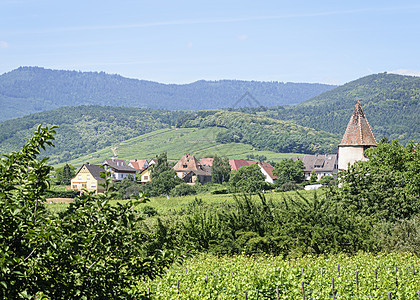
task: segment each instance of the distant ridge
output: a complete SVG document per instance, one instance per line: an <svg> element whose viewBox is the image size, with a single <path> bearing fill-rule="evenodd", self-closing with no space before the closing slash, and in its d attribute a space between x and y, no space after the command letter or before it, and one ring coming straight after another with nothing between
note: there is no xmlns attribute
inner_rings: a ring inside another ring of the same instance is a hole
<svg viewBox="0 0 420 300"><path fill-rule="evenodd" d="M402 143L406 143L411 140L420 141L420 77L398 75L385 73L380 73L366 76L350 82L312 98L295 106L287 107L273 107L259 113L273 118L293 121L300 125L318 129L337 134L343 136L348 122L348 117L352 114L356 100L360 100L363 110L368 117L370 126L378 142L384 137L391 139L397 139Z"/></svg>
<svg viewBox="0 0 420 300"><path fill-rule="evenodd" d="M294 105L337 87L332 85L307 83L289 83L230 80L208 81L201 80L188 84L165 84L143 80L125 78L119 75L112 75L101 72L86 72L55 70L46 69L39 67L22 67L0 75L0 121L23 116L36 112L44 111L66 106L91 105L100 105L133 107L176 110L194 110L228 108L235 105L244 106L236 101L248 92L255 99L254 106Z"/></svg>

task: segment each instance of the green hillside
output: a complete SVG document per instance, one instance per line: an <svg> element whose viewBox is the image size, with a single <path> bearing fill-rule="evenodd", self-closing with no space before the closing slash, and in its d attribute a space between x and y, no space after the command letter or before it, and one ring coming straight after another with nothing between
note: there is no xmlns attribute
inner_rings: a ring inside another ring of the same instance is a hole
<svg viewBox="0 0 420 300"><path fill-rule="evenodd" d="M232 159L246 159L248 155L254 155L266 156L269 161L279 161L280 159L298 155L297 153L278 153L266 150L260 151L250 145L241 143L235 143L221 144L216 141L216 137L220 133L228 130L224 128L208 127L210 128L170 128L157 130L119 143L113 147L107 147L99 151L69 161L69 163L79 166L85 162L96 163L101 163L104 159L112 157L127 160L136 158L141 159L145 158L150 159L163 152L167 152L169 161L178 161L185 153L190 153L199 158L209 157L215 155L226 156Z"/></svg>
<svg viewBox="0 0 420 300"><path fill-rule="evenodd" d="M224 128L227 130L217 134L216 140L221 143L229 143L233 142L250 144L257 149L262 150L268 150L285 153L289 152L308 153L312 154L319 153L336 153L339 140L338 136L324 131L303 127L292 122L273 119L265 116L261 116L237 112L223 111L211 111L209 112L199 112L187 114L180 117L176 123L177 127L194 127L205 128L209 127Z"/></svg>
<svg viewBox="0 0 420 300"><path fill-rule="evenodd" d="M263 155L273 160L284 157L278 153L296 153L335 152L338 142L337 137L332 134L317 130L302 127L293 123L243 113L223 111L210 111L188 112L116 107L81 106L72 108L67 107L6 121L0 124L0 153L7 153L20 148L26 138L30 137L38 124L46 125L59 124L54 148L48 148L44 154L50 157L51 164L58 164L70 161L82 162L87 161L98 162L105 158L114 156L124 158L150 158L167 151L170 159L176 160L189 151L200 157L217 154L226 155L232 158L246 158L246 154Z"/></svg>
<svg viewBox="0 0 420 300"><path fill-rule="evenodd" d="M114 145L126 140L158 129L170 127L183 112L173 112L162 110L156 110L135 108L88 106L81 106L77 107L66 107L10 120L0 123L0 153L8 153L18 149L25 143L25 138L29 138L39 124L46 125L59 125L55 142L55 147L48 147L43 154L51 157L50 163L54 164L67 161L89 153L95 152L108 146Z"/></svg>
<svg viewBox="0 0 420 300"><path fill-rule="evenodd" d="M343 134L352 113L356 100L360 100L367 117L377 140L386 137L390 139L399 139L403 144L412 139L416 141L420 141L420 77L405 76L382 73L364 77L331 90L293 107L279 107L262 110L252 110L259 114L282 120L292 120L301 125L341 135Z"/></svg>
<svg viewBox="0 0 420 300"><path fill-rule="evenodd" d="M52 70L36 67L21 67L10 72L0 75L0 121L23 116L32 113L44 111L66 106L93 105L125 106L157 109L186 110L216 109L230 107L238 107L250 104L248 100L252 100L251 106L263 105L268 106L277 105L296 104L336 87L324 84L299 83L265 82L232 80L206 81L202 80L188 84L164 84L143 80L131 79L116 75L112 75L101 72L82 72L58 70ZM249 95L248 99L243 99L242 103L237 103L244 94Z"/></svg>

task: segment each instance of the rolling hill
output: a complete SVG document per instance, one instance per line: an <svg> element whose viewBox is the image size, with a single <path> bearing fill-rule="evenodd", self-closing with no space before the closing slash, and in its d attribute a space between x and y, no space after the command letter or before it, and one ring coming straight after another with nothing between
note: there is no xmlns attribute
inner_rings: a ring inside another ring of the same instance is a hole
<svg viewBox="0 0 420 300"><path fill-rule="evenodd" d="M156 157L159 153L167 152L168 160L173 162L177 161L186 153L190 153L194 155L198 158L209 157L216 155L229 157L231 159L247 159L247 155L255 155L264 156L270 161L278 161L281 159L299 155L296 153L277 153L272 151L262 150L258 150L249 144L239 143L233 143L221 144L216 141L216 135L227 130L223 128L208 127L210 128L170 128L160 129L119 143L112 147L107 147L98 151L68 161L71 165L79 166L86 162L98 164L104 161L103 160L114 156L126 160L137 158L145 158L150 159Z"/></svg>
<svg viewBox="0 0 420 300"><path fill-rule="evenodd" d="M268 82L230 80L208 81L203 80L187 84L180 85L174 84L164 84L143 80L131 79L105 73L52 70L36 67L21 67L10 72L0 75L0 121L23 116L32 113L45 111L65 106L91 105L137 107L146 108L176 110L197 110L236 107L247 105L256 106L291 105L296 104L334 88L336 86L321 84Z"/></svg>
<svg viewBox="0 0 420 300"><path fill-rule="evenodd" d="M384 73L367 76L348 83L292 107L278 107L266 109L252 110L256 113L277 119L293 121L300 125L318 129L337 134L343 134L355 105L356 100L360 99L364 110L377 140L386 137L390 139L399 139L402 143L406 143L410 140L420 141L420 77L404 76ZM251 112L251 108L244 111Z"/></svg>
<svg viewBox="0 0 420 300"><path fill-rule="evenodd" d="M196 113L135 108L90 106L81 106L77 107L66 107L50 111L34 114L0 123L0 153L6 153L19 149L26 138L30 137L38 124L49 125L55 124L60 126L57 130L57 134L54 148L50 147L44 154L51 158L50 163L55 164L70 161L86 156L95 158L98 151L108 157L113 156L122 157L140 158L147 154L153 156L165 151L177 155L187 152L210 155L222 152L236 144L234 150L225 153L230 156L252 154L254 149L260 151L269 151L279 153L297 152L302 153L313 153L317 151L334 151L338 142L337 136L329 133L300 126L293 123L238 112L218 111L200 111ZM161 138L150 143L145 139L155 135ZM169 130L168 137L161 134ZM177 132L189 133L185 137ZM202 129L198 133L192 134L198 129ZM125 150L124 145L128 145L129 150ZM133 143L132 138L138 138ZM151 135L144 138L144 134ZM237 134L241 138L234 138Z"/></svg>

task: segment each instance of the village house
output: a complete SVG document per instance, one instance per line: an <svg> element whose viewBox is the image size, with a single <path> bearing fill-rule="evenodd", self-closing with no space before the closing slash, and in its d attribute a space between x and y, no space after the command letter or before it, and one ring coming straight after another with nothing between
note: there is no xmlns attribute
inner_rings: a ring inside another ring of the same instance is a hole
<svg viewBox="0 0 420 300"><path fill-rule="evenodd" d="M132 175L134 179L136 174L137 170L127 165L125 161L123 160L110 159L106 159L102 164L105 168L105 170L110 172L112 176L114 181L120 181L127 177L130 175Z"/></svg>
<svg viewBox="0 0 420 300"><path fill-rule="evenodd" d="M341 142L338 147L338 169L343 170L347 170L349 165L352 165L356 161L365 161L366 159L364 152L367 148L376 147L377 144L370 126L359 101L357 100L354 111L351 117Z"/></svg>
<svg viewBox="0 0 420 300"><path fill-rule="evenodd" d="M133 168L141 172L149 166L149 164L147 160L145 159L132 159L131 161L130 159L128 166Z"/></svg>
<svg viewBox="0 0 420 300"><path fill-rule="evenodd" d="M182 179L187 183L192 184L199 182L203 184L211 182L211 167L203 165L192 155L186 154L177 162L173 168L176 172L177 176Z"/></svg>
<svg viewBox="0 0 420 300"><path fill-rule="evenodd" d="M140 172L139 179L140 177L140 183L143 184L144 184L151 181L151 166L153 165L150 165L144 169Z"/></svg>
<svg viewBox="0 0 420 300"><path fill-rule="evenodd" d="M273 173L274 167L270 164L266 162L260 162L245 160L239 160L233 159L235 160L229 160L229 164L231 168L232 171L236 171L240 168L244 166L249 166L253 164L257 164L260 168L261 171L265 177L265 181L270 183L274 183L277 178L277 176L273 175ZM204 158L200 160L200 164L203 166L207 166L211 168L211 167L213 163L213 158Z"/></svg>
<svg viewBox="0 0 420 300"><path fill-rule="evenodd" d="M332 155L322 154L317 154L315 155L306 155L302 157L292 157L293 161L301 160L304 165L304 174L305 180L309 180L313 171L317 174L317 180L319 180L323 177L328 175L337 178L338 168L338 160L336 154Z"/></svg>
<svg viewBox="0 0 420 300"><path fill-rule="evenodd" d="M101 177L101 173L105 172L102 166L85 163L78 171L75 176L71 181L71 189L77 191L86 190L90 192L93 191L97 194L98 193L104 192L105 179Z"/></svg>

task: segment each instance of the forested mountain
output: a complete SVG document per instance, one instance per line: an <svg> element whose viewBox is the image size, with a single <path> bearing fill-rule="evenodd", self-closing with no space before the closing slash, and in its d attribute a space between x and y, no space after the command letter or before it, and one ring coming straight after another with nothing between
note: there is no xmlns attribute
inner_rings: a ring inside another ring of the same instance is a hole
<svg viewBox="0 0 420 300"><path fill-rule="evenodd" d="M392 74L382 73L364 77L333 89L293 107L277 107L258 109L242 109L250 113L255 113L283 120L292 120L300 125L323 130L340 135L343 134L353 111L356 100L359 99L377 140L386 137L390 139L399 139L402 143L406 143L410 140L420 141L420 77L404 76Z"/></svg>
<svg viewBox="0 0 420 300"><path fill-rule="evenodd" d="M268 82L230 80L210 81L198 81L193 83L181 85L173 84L163 84L144 80L130 79L117 75L110 75L105 73L52 70L36 67L21 67L10 72L0 75L0 121L23 116L31 113L49 110L65 106L92 105L101 105L135 107L174 110L197 110L244 106L250 104L254 106L294 105L334 88L336 86L321 84ZM241 103L237 103L245 94L246 96Z"/></svg>

